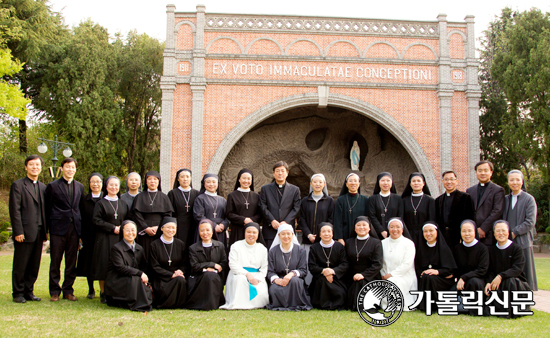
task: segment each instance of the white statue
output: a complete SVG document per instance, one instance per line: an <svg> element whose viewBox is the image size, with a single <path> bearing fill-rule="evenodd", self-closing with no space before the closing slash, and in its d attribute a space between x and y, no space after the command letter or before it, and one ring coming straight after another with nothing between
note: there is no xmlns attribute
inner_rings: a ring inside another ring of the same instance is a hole
<svg viewBox="0 0 550 338"><path fill-rule="evenodd" d="M351 169L354 171L360 170L359 169L360 149L358 145L357 141L354 141L353 145L350 152Z"/></svg>

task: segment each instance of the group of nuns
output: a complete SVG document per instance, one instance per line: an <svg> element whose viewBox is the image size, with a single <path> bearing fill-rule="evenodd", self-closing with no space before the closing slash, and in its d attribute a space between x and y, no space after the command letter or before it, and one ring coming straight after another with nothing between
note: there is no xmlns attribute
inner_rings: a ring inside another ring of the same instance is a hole
<svg viewBox="0 0 550 338"><path fill-rule="evenodd" d="M127 193L120 195L120 180L112 176L106 179L101 190L97 182L102 176L96 172L89 177L90 191L84 202L83 217L89 230L83 233L84 251L80 253L79 268L88 279L92 299L94 280L100 280L101 302L138 311L149 311L153 308L184 308L201 310L265 308L275 310L346 309L357 310L357 296L364 285L375 280L388 280L396 284L404 295L404 311L417 300L409 291L417 290L430 291L436 300L436 291L483 291L488 296L491 291L530 290L523 273L525 260L522 248L510 240L510 225L504 219L494 223L494 233L498 245L489 248L478 241L476 223L466 219L460 226L461 241L452 247L447 244L444 232L435 222L436 205L421 173L412 173L402 196L397 195L390 172L378 175L373 195L369 198L360 192L360 177L354 173L348 174L336 202L328 195L325 178L321 173L311 176L310 192L301 202L298 228L302 233L302 245L298 241L293 225L281 223L271 247L267 248L261 230L262 213L259 194L254 191L253 173L245 168L239 172L234 190L226 199L219 195L219 177L213 174L203 175L200 192L192 188L190 170L182 169L177 172L172 191L163 194L159 172L151 171L144 176L145 186L142 192L140 174L130 173L127 178ZM418 308L425 311L426 305L423 299Z"/></svg>

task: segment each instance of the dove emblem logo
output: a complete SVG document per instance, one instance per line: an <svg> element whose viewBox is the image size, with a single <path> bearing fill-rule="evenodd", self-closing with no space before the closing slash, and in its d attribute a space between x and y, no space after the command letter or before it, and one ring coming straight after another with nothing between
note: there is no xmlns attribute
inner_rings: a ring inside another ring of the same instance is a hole
<svg viewBox="0 0 550 338"><path fill-rule="evenodd" d="M386 280L378 280L367 283L361 290L358 295L357 304L358 312L361 318L369 325L377 327L383 327L388 326L396 322L400 317L403 311L404 301L403 295L398 286L391 282Z"/></svg>

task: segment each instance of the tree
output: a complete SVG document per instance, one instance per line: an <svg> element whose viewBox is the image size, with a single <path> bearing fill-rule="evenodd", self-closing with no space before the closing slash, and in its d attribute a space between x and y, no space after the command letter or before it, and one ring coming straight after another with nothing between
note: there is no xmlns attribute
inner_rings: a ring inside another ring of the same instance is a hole
<svg viewBox="0 0 550 338"><path fill-rule="evenodd" d="M4 113L10 116L21 119L26 117L27 106L30 102L30 100L25 98L17 83L10 83L2 78L5 76L11 77L22 69L21 63L12 60L10 51L7 49L0 48L0 112Z"/></svg>

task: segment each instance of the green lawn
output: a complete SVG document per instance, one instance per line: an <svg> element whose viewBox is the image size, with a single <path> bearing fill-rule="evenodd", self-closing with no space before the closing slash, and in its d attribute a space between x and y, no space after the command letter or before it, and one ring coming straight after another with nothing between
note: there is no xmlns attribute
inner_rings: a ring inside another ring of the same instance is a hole
<svg viewBox="0 0 550 338"><path fill-rule="evenodd" d="M212 337L219 336L234 337L263 336L288 337L385 337L389 335L410 336L463 336L470 335L492 337L498 335L504 337L527 337L546 336L550 321L550 313L536 311L534 316L511 320L496 318L462 316L452 317L426 316L421 312L404 313L396 323L386 328L372 328L361 320L357 313L345 311L335 312L314 310L307 312L281 312L264 310L242 311L229 311L219 310L207 312L184 310L156 310L146 314L117 309L100 304L99 299L89 300L85 298L87 291L87 284L84 278L78 278L75 284L75 294L80 300L76 302L62 301L55 303L49 302L48 287L49 255L43 256L41 271L36 285L35 294L43 299L41 302L13 303L11 295L11 278L12 256L0 256L0 306L3 319L0 325L0 337L54 336L135 337L140 336L163 337L173 336ZM550 281L547 278L550 271L550 259L538 259L539 286L544 285L547 290Z"/></svg>
<svg viewBox="0 0 550 338"><path fill-rule="evenodd" d="M537 276L538 288L542 290L550 290L550 258L535 258L535 265Z"/></svg>

